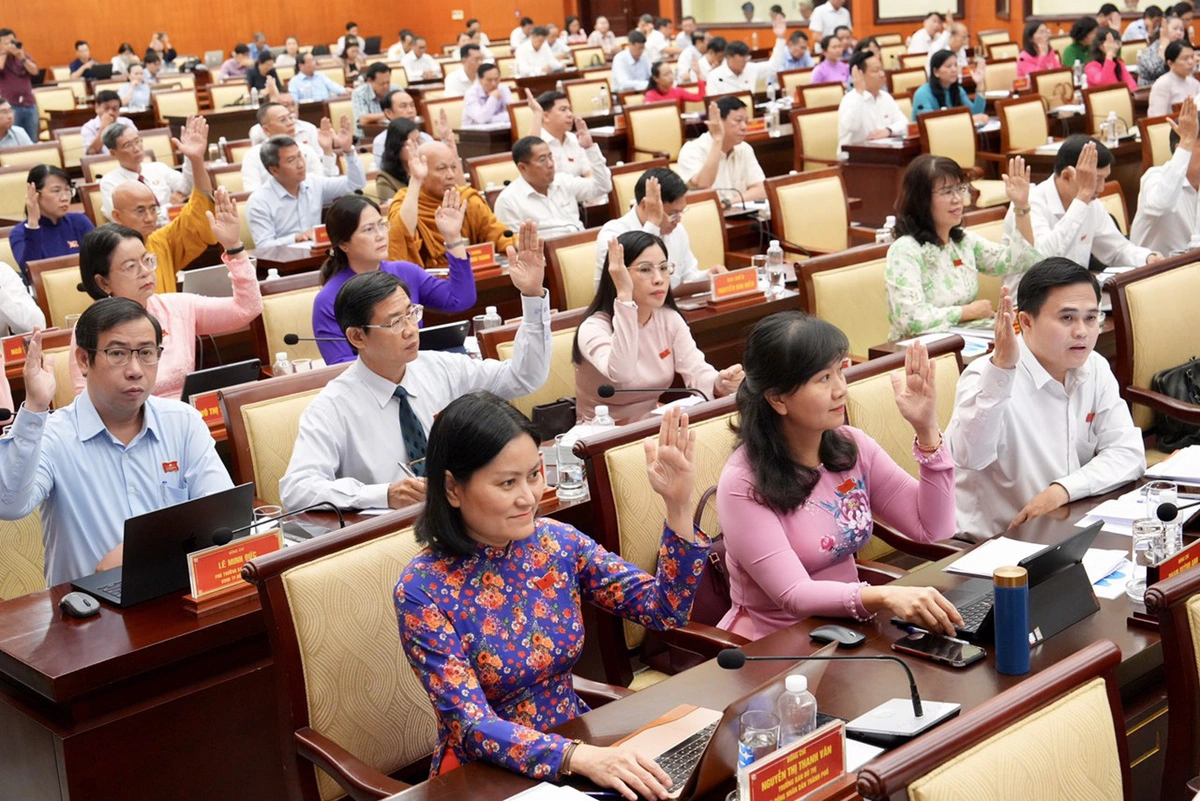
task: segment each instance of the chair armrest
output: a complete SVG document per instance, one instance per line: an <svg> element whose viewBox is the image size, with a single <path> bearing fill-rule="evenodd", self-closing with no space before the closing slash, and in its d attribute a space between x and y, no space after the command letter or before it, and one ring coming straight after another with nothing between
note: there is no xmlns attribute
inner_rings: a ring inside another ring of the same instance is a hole
<svg viewBox="0 0 1200 801"><path fill-rule="evenodd" d="M886 543L897 550L910 555L934 561L959 554L963 548L969 547L968 543L953 540L925 543L913 540L897 532L879 521L875 519L873 533Z"/></svg>
<svg viewBox="0 0 1200 801"><path fill-rule="evenodd" d="M574 691L591 707L596 708L612 701L616 701L634 694L634 692L626 688L595 681L573 674L572 678Z"/></svg>
<svg viewBox="0 0 1200 801"><path fill-rule="evenodd" d="M667 644L697 653L708 659L715 658L718 652L726 648L740 648L751 641L739 635L703 623L689 622L687 626L680 628L655 632L658 637Z"/></svg>
<svg viewBox="0 0 1200 801"><path fill-rule="evenodd" d="M670 160L670 154L664 151L650 150L630 147L631 154L646 154L651 156L651 158L656 159L664 158Z"/></svg>
<svg viewBox="0 0 1200 801"><path fill-rule="evenodd" d="M907 574L907 571L875 561L856 559L855 563L859 578L870 585L875 586L886 584Z"/></svg>
<svg viewBox="0 0 1200 801"><path fill-rule="evenodd" d="M1200 425L1200 406L1193 405L1151 390L1133 386L1129 386L1125 388L1125 397L1131 403L1137 403L1147 406L1156 411L1168 414L1192 425Z"/></svg>
<svg viewBox="0 0 1200 801"><path fill-rule="evenodd" d="M977 165L973 165L965 170L968 180L972 181L984 178L985 172L982 168Z"/></svg>
<svg viewBox="0 0 1200 801"><path fill-rule="evenodd" d="M302 757L328 773L356 801L371 801L388 797L410 788L408 784L395 780L366 764L327 737L308 727L296 731L294 735L297 752Z"/></svg>
<svg viewBox="0 0 1200 801"><path fill-rule="evenodd" d="M993 153L989 151L977 150L976 157L980 159L1006 166L1010 155L1004 154Z"/></svg>
<svg viewBox="0 0 1200 801"><path fill-rule="evenodd" d="M876 230L865 226L861 226L855 223L851 223L848 227L848 232L850 239L857 239L872 243L875 242Z"/></svg>
<svg viewBox="0 0 1200 801"><path fill-rule="evenodd" d="M807 155L802 153L800 156L801 161L812 162L832 166L844 166L845 162L839 159L829 159Z"/></svg>

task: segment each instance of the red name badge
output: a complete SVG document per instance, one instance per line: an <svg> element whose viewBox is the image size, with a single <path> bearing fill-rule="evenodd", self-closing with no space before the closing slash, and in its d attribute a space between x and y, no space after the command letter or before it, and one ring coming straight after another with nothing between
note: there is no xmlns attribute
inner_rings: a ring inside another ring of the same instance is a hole
<svg viewBox="0 0 1200 801"><path fill-rule="evenodd" d="M173 221L179 217L184 207L183 205L169 205L167 208L168 221Z"/></svg>
<svg viewBox="0 0 1200 801"><path fill-rule="evenodd" d="M319 225L314 228L314 241L317 246L327 246L331 243L325 225Z"/></svg>
<svg viewBox="0 0 1200 801"><path fill-rule="evenodd" d="M468 246L466 250L473 269L478 269L496 266L496 253L494 244L490 242L477 244Z"/></svg>
<svg viewBox="0 0 1200 801"><path fill-rule="evenodd" d="M808 737L783 748L739 771L739 785L743 779L748 783L748 801L797 801L842 778L845 774L845 750L844 723L838 722L824 727Z"/></svg>
<svg viewBox="0 0 1200 801"><path fill-rule="evenodd" d="M760 133L766 131L767 127L767 120L763 116L749 121L747 125L747 134Z"/></svg>
<svg viewBox="0 0 1200 801"><path fill-rule="evenodd" d="M1196 540L1193 544L1171 556L1156 566L1147 567L1147 585L1170 578L1195 568L1200 564L1200 540Z"/></svg>
<svg viewBox="0 0 1200 801"><path fill-rule="evenodd" d="M218 391L191 396L190 403L200 412L205 423L211 427L224 422L218 399Z"/></svg>
<svg viewBox="0 0 1200 801"><path fill-rule="evenodd" d="M24 361L26 353L25 335L17 335L3 339L3 354L4 358L7 363L19 363Z"/></svg>
<svg viewBox="0 0 1200 801"><path fill-rule="evenodd" d="M170 461L162 463L163 472L168 473L179 472L179 466L177 461Z"/></svg>
<svg viewBox="0 0 1200 801"><path fill-rule="evenodd" d="M220 545L194 552L188 556L188 568L192 596L197 599L225 591L244 587L245 583L240 575L243 565L256 557L283 549L282 532L279 527L271 531L242 538L225 545Z"/></svg>
<svg viewBox="0 0 1200 801"><path fill-rule="evenodd" d="M756 268L754 266L722 273L710 275L710 286L712 301L720 301L759 293Z"/></svg>

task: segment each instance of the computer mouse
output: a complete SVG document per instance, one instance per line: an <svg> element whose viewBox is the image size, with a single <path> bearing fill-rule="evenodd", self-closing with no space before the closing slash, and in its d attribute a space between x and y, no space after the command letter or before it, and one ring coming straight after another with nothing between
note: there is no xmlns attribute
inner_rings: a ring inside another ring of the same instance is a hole
<svg viewBox="0 0 1200 801"><path fill-rule="evenodd" d="M78 618L86 618L96 615L100 612L100 604L96 599L85 593L76 591L67 594L59 601L59 606L67 615Z"/></svg>
<svg viewBox="0 0 1200 801"><path fill-rule="evenodd" d="M839 625L832 624L819 627L810 632L810 639L817 642L823 643L838 642L838 649L848 649L860 646L865 642L866 638L864 634L855 630Z"/></svg>

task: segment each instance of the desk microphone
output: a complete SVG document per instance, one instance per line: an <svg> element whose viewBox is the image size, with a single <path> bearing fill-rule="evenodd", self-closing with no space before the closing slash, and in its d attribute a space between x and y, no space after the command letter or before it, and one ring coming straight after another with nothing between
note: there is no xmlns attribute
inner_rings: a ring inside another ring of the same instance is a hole
<svg viewBox="0 0 1200 801"><path fill-rule="evenodd" d="M801 253L808 258L813 258L813 254L800 244L781 238L767 228L763 227L761 220L758 224L760 235L764 234L768 240L773 240L778 241L784 250Z"/></svg>
<svg viewBox="0 0 1200 801"><path fill-rule="evenodd" d="M747 209L747 203L744 195L741 191L734 187L711 187L714 192L727 192L731 191L737 193L740 200L741 205L743 209ZM732 207L732 202L723 198L718 198L723 208L728 209Z"/></svg>
<svg viewBox="0 0 1200 801"><path fill-rule="evenodd" d="M4 408L0 408L0 422L5 422L9 420L14 417L12 410Z"/></svg>
<svg viewBox="0 0 1200 801"><path fill-rule="evenodd" d="M1160 503L1156 508L1155 513L1157 518L1163 522L1172 522L1177 519L1179 511L1195 507L1200 505L1200 501L1196 501L1182 506L1168 502ZM2 415L5 410L0 410L0 415ZM0 420L7 419L0 416Z"/></svg>
<svg viewBox="0 0 1200 801"><path fill-rule="evenodd" d="M742 668L747 661L841 661L845 660L866 661L891 661L900 665L907 675L910 687L911 713L904 699L895 699L888 701L847 724L847 731L863 739L871 739L889 744L896 744L916 736L959 712L960 704L931 701L928 715L921 701L913 673L902 659L889 655L772 656L747 656L741 649L729 648L718 652L717 662L721 668L733 670Z"/></svg>
<svg viewBox="0 0 1200 801"><path fill-rule="evenodd" d="M320 508L327 508L333 510L339 520L339 528L345 528L344 517L341 510L331 502L321 502L287 512L274 517L256 521L244 526L234 529L227 527L220 527L214 530L212 538L215 545L226 545L238 534L243 533L261 524L274 522L309 511Z"/></svg>
<svg viewBox="0 0 1200 801"><path fill-rule="evenodd" d="M599 386L597 391L599 396L606 399L611 398L618 393L656 393L661 394L669 392L680 392L692 394L699 397L704 401L710 400L701 390L693 388L678 388L674 387L662 388L638 388L618 389L610 384L604 384Z"/></svg>
<svg viewBox="0 0 1200 801"><path fill-rule="evenodd" d="M286 345L293 346L302 341L317 342L346 342L345 337L301 337L294 333L289 333L284 335L283 340Z"/></svg>

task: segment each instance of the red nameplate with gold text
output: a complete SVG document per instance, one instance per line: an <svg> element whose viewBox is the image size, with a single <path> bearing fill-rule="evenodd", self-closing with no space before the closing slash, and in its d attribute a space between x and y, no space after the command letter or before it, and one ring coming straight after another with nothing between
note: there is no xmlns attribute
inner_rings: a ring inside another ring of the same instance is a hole
<svg viewBox="0 0 1200 801"><path fill-rule="evenodd" d="M223 417L219 404L217 391L192 396L190 402L201 414L206 425L212 426L223 423Z"/></svg>
<svg viewBox="0 0 1200 801"><path fill-rule="evenodd" d="M184 207L183 205L169 205L167 208L167 212L169 221L173 221L179 217Z"/></svg>
<svg viewBox="0 0 1200 801"><path fill-rule="evenodd" d="M473 269L478 269L496 266L497 264L495 247L493 243L489 242L467 246L466 250Z"/></svg>
<svg viewBox="0 0 1200 801"><path fill-rule="evenodd" d="M715 273L710 276L711 292L711 301L721 301L745 296L761 292L758 285L757 270L753 267L749 267L724 273Z"/></svg>
<svg viewBox="0 0 1200 801"><path fill-rule="evenodd" d="M314 242L316 246L327 246L331 243L325 225L319 225L314 228Z"/></svg>
<svg viewBox="0 0 1200 801"><path fill-rule="evenodd" d="M845 775L845 750L844 723L839 721L827 725L805 739L796 742L752 764L740 772L739 780L748 782L748 801L798 801L836 781Z"/></svg>
<svg viewBox="0 0 1200 801"><path fill-rule="evenodd" d="M767 121L765 117L760 117L749 121L747 127L747 134L761 133L767 130Z"/></svg>
<svg viewBox="0 0 1200 801"><path fill-rule="evenodd" d="M26 355L26 334L9 337L3 340L3 354L4 360L8 363L23 362Z"/></svg>
<svg viewBox="0 0 1200 801"><path fill-rule="evenodd" d="M222 591L247 586L241 576L241 568L253 558L283 549L282 529L277 527L270 531L237 539L228 544L215 546L188 554L188 568L192 596L197 599Z"/></svg>
<svg viewBox="0 0 1200 801"><path fill-rule="evenodd" d="M1183 573L1200 565L1200 539L1192 544L1156 565L1147 567L1147 586Z"/></svg>

